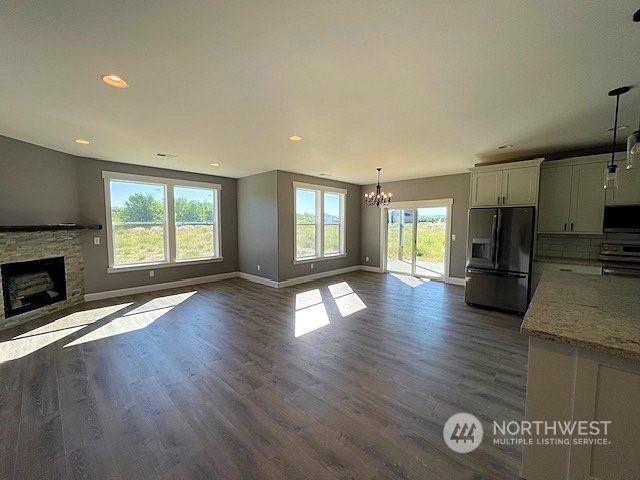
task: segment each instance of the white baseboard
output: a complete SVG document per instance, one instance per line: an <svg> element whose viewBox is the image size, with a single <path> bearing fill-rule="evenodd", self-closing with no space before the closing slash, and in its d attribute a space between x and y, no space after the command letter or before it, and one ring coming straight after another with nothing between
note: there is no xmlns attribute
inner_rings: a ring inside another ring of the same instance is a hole
<svg viewBox="0 0 640 480"><path fill-rule="evenodd" d="M278 282L270 279L251 274L244 272L238 272L238 276L243 279L256 283L274 288L278 288Z"/></svg>
<svg viewBox="0 0 640 480"><path fill-rule="evenodd" d="M383 271L381 267L378 267L366 265L360 265L360 270L377 273L382 273Z"/></svg>
<svg viewBox="0 0 640 480"><path fill-rule="evenodd" d="M282 288L309 282L323 278L356 271L361 269L360 265L353 266L322 272L314 274L296 277L276 283L278 288Z"/></svg>
<svg viewBox="0 0 640 480"><path fill-rule="evenodd" d="M168 289L214 282L231 278L235 278L239 276L239 272L228 272L224 273L190 278L171 282L147 285L113 290L93 293L84 294L84 302L104 299L157 291Z"/></svg>
<svg viewBox="0 0 640 480"><path fill-rule="evenodd" d="M266 278L243 272L229 272L225 273L185 279L171 282L147 285L93 293L89 293L84 295L85 302L150 292L214 282L231 278L241 278L256 283L274 288L283 288L313 281L328 277L352 272L360 270L377 273L382 273L380 267L376 267L364 265L356 265L352 266L293 278L279 282ZM465 279L456 277L448 277L446 283L465 286Z"/></svg>

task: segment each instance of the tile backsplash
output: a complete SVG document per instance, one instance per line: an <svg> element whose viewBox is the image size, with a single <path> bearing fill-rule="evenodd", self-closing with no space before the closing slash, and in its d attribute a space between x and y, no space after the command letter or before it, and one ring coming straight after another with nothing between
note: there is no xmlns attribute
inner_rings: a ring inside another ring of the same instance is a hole
<svg viewBox="0 0 640 480"><path fill-rule="evenodd" d="M640 244L640 234L607 233L602 235L566 235L538 234L537 239L536 256L555 257L599 260L599 248L601 243L636 244Z"/></svg>

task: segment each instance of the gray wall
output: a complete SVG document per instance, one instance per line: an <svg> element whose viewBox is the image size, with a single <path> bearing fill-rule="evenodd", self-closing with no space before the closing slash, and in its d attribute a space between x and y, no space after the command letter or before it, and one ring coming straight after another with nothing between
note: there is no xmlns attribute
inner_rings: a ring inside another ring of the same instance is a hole
<svg viewBox="0 0 640 480"><path fill-rule="evenodd" d="M450 262L450 276L463 278L466 259L467 224L469 204L470 173L460 174L416 179L394 182L385 182L383 186L385 191L393 192L393 200L398 202L447 198L454 198L453 208L452 206L451 234L456 236L456 241L451 241ZM380 266L380 211L376 208L362 205L362 238L361 263L365 265ZM362 193L374 190L375 185L370 185L362 188ZM369 262L364 261L368 255Z"/></svg>
<svg viewBox="0 0 640 480"><path fill-rule="evenodd" d="M85 232L82 239L85 264L85 293L90 293L166 282L220 273L236 271L238 267L237 216L237 181L232 179L102 161L70 155L0 136L0 224L20 224L78 222L106 224L106 217L102 171L105 170L222 184L221 202L222 253L224 258L223 262L168 267L155 269L155 276L151 278L147 270L113 273L107 273L108 262L106 230ZM100 236L100 245L93 245L93 236Z"/></svg>
<svg viewBox="0 0 640 480"><path fill-rule="evenodd" d="M278 197L278 232L279 282L295 277L342 268L359 264L360 254L360 230L361 214L360 203L361 187L357 185L316 177L297 174L284 171L277 171ZM346 257L328 260L313 261L314 269L310 269L310 263L294 265L294 244L293 181L343 188L347 190L346 201L346 238Z"/></svg>
<svg viewBox="0 0 640 480"><path fill-rule="evenodd" d="M0 136L0 225L11 225L73 222L78 220L79 212L76 165L77 157L6 137Z"/></svg>
<svg viewBox="0 0 640 480"><path fill-rule="evenodd" d="M155 276L150 279L148 270L112 273L107 273L108 262L106 230L88 233L83 239L83 250L85 261L85 292L89 293L152 284L169 282L183 279L236 271L238 266L237 219L237 180L223 177L219 177L96 160L92 159L78 158L78 190L81 207L80 214L83 222L106 224L106 216L102 170L221 184L221 228L223 261L193 265L174 266L155 269ZM93 245L93 239L96 235L101 237L100 245Z"/></svg>
<svg viewBox="0 0 640 480"><path fill-rule="evenodd" d="M265 277L275 281L278 281L278 246L277 171L263 173L238 179L238 236L239 262L240 271L251 274ZM256 268L260 264L260 271Z"/></svg>

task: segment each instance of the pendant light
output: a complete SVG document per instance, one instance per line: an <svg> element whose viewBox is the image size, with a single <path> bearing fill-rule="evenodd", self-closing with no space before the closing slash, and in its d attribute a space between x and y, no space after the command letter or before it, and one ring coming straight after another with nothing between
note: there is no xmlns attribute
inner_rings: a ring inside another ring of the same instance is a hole
<svg viewBox="0 0 640 480"><path fill-rule="evenodd" d="M618 186L617 166L615 162L616 145L618 124L619 100L621 95L626 93L632 88L628 86L625 86L614 89L607 94L616 97L616 103L612 142L611 163L609 164L605 173L604 186L604 190L611 190L617 188Z"/></svg>
<svg viewBox="0 0 640 480"><path fill-rule="evenodd" d="M640 164L640 118L638 128L638 129L629 136L627 140L627 156L626 169L638 168ZM634 13L633 18L633 22L640 22L640 9Z"/></svg>
<svg viewBox="0 0 640 480"><path fill-rule="evenodd" d="M638 128L638 129L629 136L627 140L627 156L626 169L638 168L640 164L640 118Z"/></svg>
<svg viewBox="0 0 640 480"><path fill-rule="evenodd" d="M382 168L378 167L377 170L377 175L378 179L375 192L366 193L364 194L365 200L366 205L371 206L380 207L388 206L391 202L392 193L386 193L381 190L380 177L380 173Z"/></svg>

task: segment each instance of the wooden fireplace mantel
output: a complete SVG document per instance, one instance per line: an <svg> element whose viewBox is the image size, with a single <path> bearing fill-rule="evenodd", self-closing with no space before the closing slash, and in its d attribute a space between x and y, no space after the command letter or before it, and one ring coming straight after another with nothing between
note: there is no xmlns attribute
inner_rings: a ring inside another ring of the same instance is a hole
<svg viewBox="0 0 640 480"><path fill-rule="evenodd" d="M63 223L61 224L51 224L29 225L0 225L0 233L13 232L33 232L48 231L71 230L101 230L103 227L99 224L85 224Z"/></svg>

